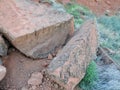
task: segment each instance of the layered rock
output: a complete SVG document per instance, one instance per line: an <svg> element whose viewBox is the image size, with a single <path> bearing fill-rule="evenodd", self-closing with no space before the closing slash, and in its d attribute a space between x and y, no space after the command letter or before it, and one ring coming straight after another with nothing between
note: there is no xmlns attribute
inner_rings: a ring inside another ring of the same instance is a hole
<svg viewBox="0 0 120 90"><path fill-rule="evenodd" d="M90 20L88 21L82 25L80 29L77 33L66 45L58 54L52 61L49 66L47 71L51 78L58 83L63 86L68 90L73 90L75 87L81 80L84 76L86 71L86 69L90 61L95 58L97 45L97 35L96 26L94 22L95 21Z"/></svg>
<svg viewBox="0 0 120 90"><path fill-rule="evenodd" d="M49 53L53 52L55 48L63 45L68 36L72 34L74 29L73 18L73 17L63 12L60 12L55 10L49 6L49 7L43 4L39 4L30 0L26 0L22 1L18 0L7 0L9 1L4 0L0 0L0 32L4 34L7 39L19 50L27 56L29 57L36 58L43 58L47 57Z"/></svg>

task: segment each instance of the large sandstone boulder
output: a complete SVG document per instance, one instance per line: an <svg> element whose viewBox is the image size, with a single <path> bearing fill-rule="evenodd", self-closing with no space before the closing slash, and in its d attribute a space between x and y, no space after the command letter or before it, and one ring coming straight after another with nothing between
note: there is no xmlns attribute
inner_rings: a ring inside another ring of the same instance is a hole
<svg viewBox="0 0 120 90"><path fill-rule="evenodd" d="M68 90L73 90L75 87L81 80L84 76L86 71L86 69L90 61L95 58L97 45L97 35L96 26L94 22L95 21L90 20L83 24L79 31L77 33L67 44L61 51L52 61L49 66L47 72L54 81L55 81L66 88Z"/></svg>
<svg viewBox="0 0 120 90"><path fill-rule="evenodd" d="M39 4L36 2L32 2L35 0L23 0L25 1L17 0L0 0L0 32L3 33L16 48L26 55L33 58L42 58L47 57L49 53L53 52L55 48L60 46L64 44L68 36L72 34L74 29L73 18L72 16L63 12L60 12L53 9L52 7L44 5L45 4Z"/></svg>

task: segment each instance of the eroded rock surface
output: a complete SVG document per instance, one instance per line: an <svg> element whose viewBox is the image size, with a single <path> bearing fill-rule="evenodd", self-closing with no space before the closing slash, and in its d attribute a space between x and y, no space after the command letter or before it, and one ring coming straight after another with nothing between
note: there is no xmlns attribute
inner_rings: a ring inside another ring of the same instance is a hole
<svg viewBox="0 0 120 90"><path fill-rule="evenodd" d="M3 33L16 48L26 55L33 58L42 58L47 57L49 53L53 52L55 48L60 46L64 44L65 42L65 41L69 35L72 35L74 29L73 18L72 16L63 12L60 12L55 10L49 6L47 6L41 3L42 4L39 4L35 2L32 2L35 0L23 0L25 1L17 0L7 0L9 1L4 0L0 0L0 32Z"/></svg>
<svg viewBox="0 0 120 90"><path fill-rule="evenodd" d="M54 81L55 81L66 88L68 90L73 90L75 87L80 81L84 76L86 71L86 68L91 60L95 57L97 45L97 35L96 26L94 22L95 21L90 20L88 21L82 25L82 26L75 36L73 37L61 51L53 60L50 64L47 71L48 71L48 73Z"/></svg>

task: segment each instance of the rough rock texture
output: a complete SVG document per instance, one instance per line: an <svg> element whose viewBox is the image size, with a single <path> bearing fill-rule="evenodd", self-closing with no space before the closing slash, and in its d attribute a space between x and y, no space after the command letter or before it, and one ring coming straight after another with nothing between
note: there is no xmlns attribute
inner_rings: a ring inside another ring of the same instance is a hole
<svg viewBox="0 0 120 90"><path fill-rule="evenodd" d="M50 52L54 51L55 48L60 46L64 44L66 39L69 35L72 35L74 28L73 19L71 15L65 14L67 13L57 11L50 7L43 4L39 4L36 2L32 2L35 0L23 0L25 1L17 0L8 0L6 3L6 0L0 0L0 32L4 34L14 46L18 49L23 53L28 56L34 58L42 58L47 57L47 56Z"/></svg>
<svg viewBox="0 0 120 90"><path fill-rule="evenodd" d="M0 36L0 56L6 56L7 55L8 47L1 35Z"/></svg>
<svg viewBox="0 0 120 90"><path fill-rule="evenodd" d="M0 81L5 77L6 73L6 68L4 66L0 65Z"/></svg>
<svg viewBox="0 0 120 90"><path fill-rule="evenodd" d="M83 24L83 25L78 32L67 44L61 51L53 60L50 64L47 71L51 78L61 85L65 87L68 90L73 90L75 87L80 81L84 76L86 71L86 68L91 60L95 57L97 45L97 37L96 26L94 22L95 21L90 20Z"/></svg>

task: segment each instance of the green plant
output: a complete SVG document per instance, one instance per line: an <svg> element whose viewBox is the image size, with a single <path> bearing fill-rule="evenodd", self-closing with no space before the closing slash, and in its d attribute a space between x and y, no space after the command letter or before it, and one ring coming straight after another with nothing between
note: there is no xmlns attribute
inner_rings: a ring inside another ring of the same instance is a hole
<svg viewBox="0 0 120 90"><path fill-rule="evenodd" d="M78 28L84 21L86 16L87 19L87 15L88 16L92 15L89 9L85 7L75 3L71 3L73 4L67 4L65 7L66 11L70 14L74 16L75 28ZM84 17L84 18L83 19L83 17Z"/></svg>
<svg viewBox="0 0 120 90"><path fill-rule="evenodd" d="M101 16L103 17L98 18L98 23L102 24L104 26L109 29L111 30L109 31L118 31L120 34L120 16L109 16L111 17L105 16Z"/></svg>
<svg viewBox="0 0 120 90"><path fill-rule="evenodd" d="M120 47L120 16L108 16L110 17L106 16L103 16L97 19L98 25L98 30L99 34L100 38L99 36L100 45L103 47L109 48L113 51L116 52L112 55L110 55L116 62L120 64L120 51L119 53Z"/></svg>
<svg viewBox="0 0 120 90"><path fill-rule="evenodd" d="M83 79L82 80L79 84L80 88L83 90L91 90L95 87L95 83L94 83L98 78L96 66L96 63L93 61L92 60L87 68L86 73Z"/></svg>

